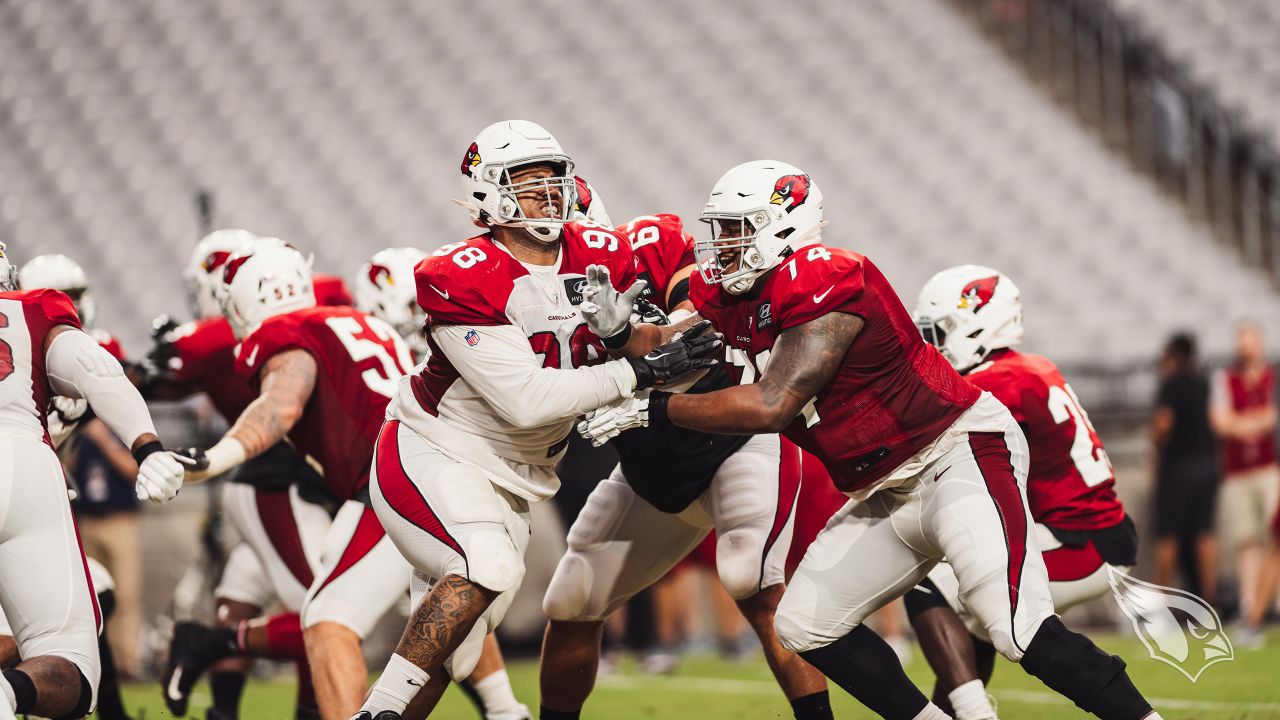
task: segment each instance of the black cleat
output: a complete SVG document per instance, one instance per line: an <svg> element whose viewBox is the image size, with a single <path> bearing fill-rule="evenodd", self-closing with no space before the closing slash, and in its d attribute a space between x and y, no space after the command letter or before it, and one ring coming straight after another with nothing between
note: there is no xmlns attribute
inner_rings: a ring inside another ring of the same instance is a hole
<svg viewBox="0 0 1280 720"><path fill-rule="evenodd" d="M236 654L234 633L226 629L209 628L194 622L181 622L176 625L170 645L167 666L161 680L165 703L170 712L177 716L185 716L192 688L201 675L216 661Z"/></svg>
<svg viewBox="0 0 1280 720"><path fill-rule="evenodd" d="M381 711L375 716L366 710L362 710L350 719L353 720L401 720L401 714L388 710Z"/></svg>

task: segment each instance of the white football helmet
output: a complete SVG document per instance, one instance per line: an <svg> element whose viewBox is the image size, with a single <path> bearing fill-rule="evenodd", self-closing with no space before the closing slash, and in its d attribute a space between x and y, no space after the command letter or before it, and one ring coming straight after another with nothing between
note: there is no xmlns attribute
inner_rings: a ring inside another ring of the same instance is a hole
<svg viewBox="0 0 1280 720"><path fill-rule="evenodd" d="M473 220L485 226L523 227L537 240L549 243L558 241L561 227L570 220L575 203L576 189L573 172L574 164L551 134L536 123L520 120L510 120L496 123L484 129L469 147L461 163L462 205L471 212ZM533 190L548 192L553 189L559 190L560 207L553 209L549 218L526 218L517 200L517 193ZM532 164L550 164L557 169L553 177L512 184L510 177L512 170Z"/></svg>
<svg viewBox="0 0 1280 720"><path fill-rule="evenodd" d="M926 341L936 346L957 371L966 372L983 362L993 350L1019 345L1023 338L1022 311L1019 288L1007 276L992 268L975 265L963 265L944 270L932 277L921 290L914 312L916 323Z"/></svg>
<svg viewBox="0 0 1280 720"><path fill-rule="evenodd" d="M237 339L243 339L268 318L316 305L312 276L312 257L303 256L299 251L270 238L263 238L233 254L223 266L217 292L224 313Z"/></svg>
<svg viewBox="0 0 1280 720"><path fill-rule="evenodd" d="M19 287L17 267L11 263L7 256L4 243L0 241L0 291L11 291L15 290Z"/></svg>
<svg viewBox="0 0 1280 720"><path fill-rule="evenodd" d="M61 291L70 298L80 318L82 326L87 329L94 327L96 319L96 303L90 291L87 276L82 267L67 256L60 254L50 254L35 257L22 265L17 274L19 286L27 290L47 288Z"/></svg>
<svg viewBox="0 0 1280 720"><path fill-rule="evenodd" d="M572 216L572 220L577 223L610 228L614 227L609 216L603 200L594 188L586 180L579 176L575 176L576 196Z"/></svg>
<svg viewBox="0 0 1280 720"><path fill-rule="evenodd" d="M695 251L700 270L708 283L719 283L731 294L741 294L753 287L758 278L782 263L784 259L798 248L819 240L819 229L823 226L822 194L818 187L803 170L789 164L770 160L760 160L742 164L725 173L714 187L699 219L711 226L710 238L696 242Z"/></svg>
<svg viewBox="0 0 1280 720"><path fill-rule="evenodd" d="M197 243L183 272L183 279L187 290L190 307L197 320L221 315L221 307L217 297L218 277L225 263L229 257L258 238L255 234L243 229L228 228L215 231L207 235Z"/></svg>
<svg viewBox="0 0 1280 720"><path fill-rule="evenodd" d="M414 269L428 254L418 249L409 247L386 248L375 254L357 273L353 283L355 306L360 311L378 318L391 325L406 342L417 356L424 356L429 350L423 331L427 315L417 303Z"/></svg>

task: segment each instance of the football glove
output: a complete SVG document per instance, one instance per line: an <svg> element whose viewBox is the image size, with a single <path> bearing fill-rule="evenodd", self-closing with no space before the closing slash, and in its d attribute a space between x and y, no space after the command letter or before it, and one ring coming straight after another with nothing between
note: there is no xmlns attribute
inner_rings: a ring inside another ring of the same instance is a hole
<svg viewBox="0 0 1280 720"><path fill-rule="evenodd" d="M664 384L692 372L712 367L718 363L717 358L723 347L722 336L713 330L709 321L703 320L663 345L656 348L641 358L628 358L635 373L637 391Z"/></svg>
<svg viewBox="0 0 1280 720"><path fill-rule="evenodd" d="M648 412L650 393L646 391L633 396L624 398L590 412L576 426L579 434L598 448L621 433L634 428L645 427L649 424Z"/></svg>
<svg viewBox="0 0 1280 720"><path fill-rule="evenodd" d="M615 349L624 347L631 334L631 317L635 303L648 284L645 280L637 280L624 293L619 293L612 285L608 268L602 265L589 265L586 270L586 286L583 292L583 301L578 308L591 331L597 335L606 347Z"/></svg>
<svg viewBox="0 0 1280 720"><path fill-rule="evenodd" d="M185 465L190 459L163 449L158 442L153 442L139 449L134 455L140 465L136 483L136 495L139 500L148 500L157 504L167 502L176 496L184 483Z"/></svg>

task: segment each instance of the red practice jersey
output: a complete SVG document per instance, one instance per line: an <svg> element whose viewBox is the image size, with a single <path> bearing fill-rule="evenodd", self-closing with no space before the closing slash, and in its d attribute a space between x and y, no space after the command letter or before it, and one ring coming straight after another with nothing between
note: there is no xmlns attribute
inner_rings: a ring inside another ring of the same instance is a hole
<svg viewBox="0 0 1280 720"><path fill-rule="evenodd" d="M1022 427L1027 438L1030 454L1027 493L1034 520L1059 530L1088 531L1112 527L1124 519L1125 511L1114 491L1114 473L1102 443L1074 392L1051 361L1041 356L1004 350L993 354L989 360L970 371L965 377L974 385L991 393L1005 405Z"/></svg>
<svg viewBox="0 0 1280 720"><path fill-rule="evenodd" d="M911 317L885 277L867 258L851 251L814 244L800 248L759 282L760 293L752 298L730 294L717 285L708 285L699 272L691 280L691 298L702 316L711 320L725 338L731 371L743 382L754 382L765 370L778 333L836 311L861 317L865 322L831 381L784 430L785 436L823 462L841 492L854 493L874 485L935 440L975 402L982 392L964 380L934 347L924 342Z"/></svg>
<svg viewBox="0 0 1280 720"><path fill-rule="evenodd" d="M45 343L50 331L61 324L79 329L80 322L72 303L64 293L50 289L0 292L0 433L48 442L46 414L52 393L45 367Z"/></svg>
<svg viewBox="0 0 1280 720"><path fill-rule="evenodd" d="M616 230L629 237L638 266L638 279L644 280L649 284L641 296L669 314L672 310L666 301L672 278L681 270L695 264L693 238L684 232L682 220L672 213L637 217Z"/></svg>
<svg viewBox="0 0 1280 720"><path fill-rule="evenodd" d="M345 282L341 277L317 273L313 275L313 288L317 303L321 306L350 306L354 305L353 297Z"/></svg>
<svg viewBox="0 0 1280 720"><path fill-rule="evenodd" d="M188 387L191 392L205 392L216 409L229 423L233 423L257 395L247 380L235 372L237 342L228 321L222 317L213 317L186 323L171 331L169 336L175 355L168 363L176 381Z"/></svg>
<svg viewBox="0 0 1280 720"><path fill-rule="evenodd" d="M338 500L349 500L367 486L374 445L385 416L386 407L400 379L412 365L408 347L388 324L347 307L313 307L269 318L242 343L236 362L236 371L256 385L261 368L275 355L295 348L307 351L317 363L316 383L302 416L288 434L296 451L319 465L327 486Z"/></svg>

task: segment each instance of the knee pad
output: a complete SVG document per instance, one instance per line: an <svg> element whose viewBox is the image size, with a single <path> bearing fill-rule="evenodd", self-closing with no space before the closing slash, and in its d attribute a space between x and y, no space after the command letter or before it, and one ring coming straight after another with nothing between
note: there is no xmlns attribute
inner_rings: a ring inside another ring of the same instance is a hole
<svg viewBox="0 0 1280 720"><path fill-rule="evenodd" d="M496 593L502 593L517 587L522 580L525 571L522 554L518 551L503 527L481 530L469 535L465 543L467 551L466 566L468 580L486 589Z"/></svg>
<svg viewBox="0 0 1280 720"><path fill-rule="evenodd" d="M718 575L725 590L735 600L741 600L755 594L761 589L762 579L762 561L763 547L748 529L733 529L717 537L716 563Z"/></svg>
<svg viewBox="0 0 1280 720"><path fill-rule="evenodd" d="M1058 617L1054 616L1043 621L1021 660L1022 668L1054 690L1072 700L1083 710L1094 714L1105 691L1118 676L1124 673L1126 665L1123 660L1100 649L1086 637L1065 627Z"/></svg>
<svg viewBox="0 0 1280 720"><path fill-rule="evenodd" d="M635 499L634 491L622 481L606 480L597 485L591 493L582 509L572 524L567 535L567 543L570 548L583 551L588 551L610 540L615 534Z"/></svg>
<svg viewBox="0 0 1280 720"><path fill-rule="evenodd" d="M823 636L815 630L813 613L806 610L803 603L787 599L793 597L790 586L779 603L774 615L774 628L781 645L789 651L798 653L826 646L836 639Z"/></svg>
<svg viewBox="0 0 1280 720"><path fill-rule="evenodd" d="M914 588L904 595L904 604L909 620L913 622L918 615L930 609L937 608L950 608L938 587L927 577L919 582Z"/></svg>
<svg viewBox="0 0 1280 720"><path fill-rule="evenodd" d="M571 548L561 559L548 586L543 602L544 613L552 620L573 621L600 620L590 607L592 579L592 569L583 556Z"/></svg>

